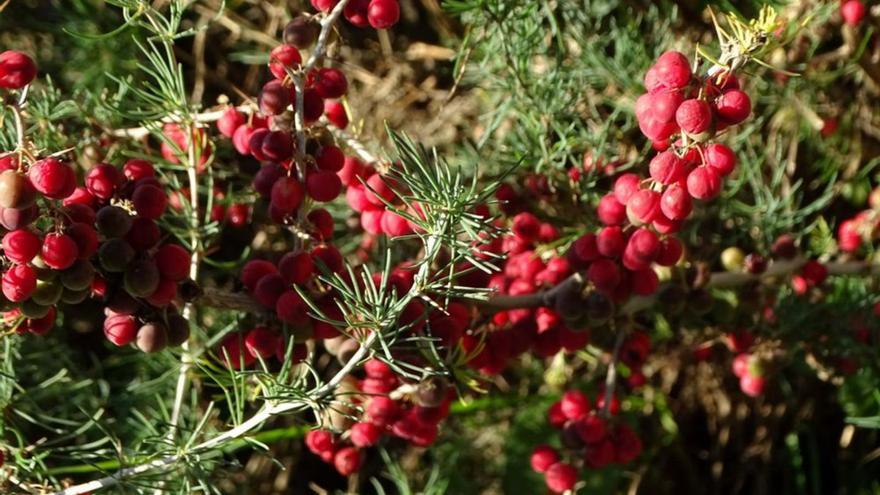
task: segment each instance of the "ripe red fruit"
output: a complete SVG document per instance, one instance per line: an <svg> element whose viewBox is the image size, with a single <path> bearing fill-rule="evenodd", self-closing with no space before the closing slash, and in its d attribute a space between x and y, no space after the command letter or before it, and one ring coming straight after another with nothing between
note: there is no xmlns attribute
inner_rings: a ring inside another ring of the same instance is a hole
<svg viewBox="0 0 880 495"><path fill-rule="evenodd" d="M689 216L692 210L692 203L690 195L679 183L670 185L661 195L660 208L663 215L670 220L684 220Z"/></svg>
<svg viewBox="0 0 880 495"><path fill-rule="evenodd" d="M858 26L866 14L866 9L864 3L860 0L846 0L841 3L840 11L845 23L850 26Z"/></svg>
<svg viewBox="0 0 880 495"><path fill-rule="evenodd" d="M630 462L639 456L643 447L641 441L634 431L628 426L624 424L620 424L614 430L613 435L615 442L615 457L617 462L623 464Z"/></svg>
<svg viewBox="0 0 880 495"><path fill-rule="evenodd" d="M378 441L381 435L381 429L373 423L364 422L354 423L350 429L350 440L356 447L363 448L369 447L375 445Z"/></svg>
<svg viewBox="0 0 880 495"><path fill-rule="evenodd" d="M411 234L413 230L408 220L391 210L384 210L381 217L380 224L382 232L391 237L397 237Z"/></svg>
<svg viewBox="0 0 880 495"><path fill-rule="evenodd" d="M315 155L315 161L318 169L335 172L340 172L345 165L346 157L340 148L334 145L326 145L321 147Z"/></svg>
<svg viewBox="0 0 880 495"><path fill-rule="evenodd" d="M746 373L740 377L740 387L744 394L750 397L757 397L761 395L765 387L766 381L763 376L754 375L750 373Z"/></svg>
<svg viewBox="0 0 880 495"><path fill-rule="evenodd" d="M313 234L320 240L327 240L332 239L334 231L334 221L332 215L325 209L319 208L311 211L307 216L307 220L311 223L314 228Z"/></svg>
<svg viewBox="0 0 880 495"><path fill-rule="evenodd" d="M383 200L386 202L390 202L394 197L394 192L384 178L380 174L376 173L369 177L366 181L366 199L371 203L377 206L385 206Z"/></svg>
<svg viewBox="0 0 880 495"><path fill-rule="evenodd" d="M308 307L305 302L298 293L292 290L286 290L278 299L275 306L276 317L281 321L291 325L300 326L307 320L308 314Z"/></svg>
<svg viewBox="0 0 880 495"><path fill-rule="evenodd" d="M801 269L801 275L812 285L819 285L824 282L828 275L828 269L821 263L815 260L808 260Z"/></svg>
<svg viewBox="0 0 880 495"><path fill-rule="evenodd" d="M40 251L42 244L40 237L32 231L27 229L19 229L8 232L4 235L2 241L2 245L5 256L15 263L20 264L28 264Z"/></svg>
<svg viewBox="0 0 880 495"><path fill-rule="evenodd" d="M287 77L287 69L296 69L302 62L302 58L300 52L295 46L287 44L281 44L273 49L270 53L269 69L276 79L282 80Z"/></svg>
<svg viewBox="0 0 880 495"><path fill-rule="evenodd" d="M36 162L32 165L28 171L29 178L35 189L47 197L54 199L63 199L71 195L74 191L76 187L76 177L73 168L69 165L55 158L47 158Z"/></svg>
<svg viewBox="0 0 880 495"><path fill-rule="evenodd" d="M138 216L132 220L131 228L125 236L125 240L138 252L143 252L153 247L159 242L161 235L160 230L156 222L146 217Z"/></svg>
<svg viewBox="0 0 880 495"><path fill-rule="evenodd" d="M695 169L688 175L687 182L687 188L688 192L693 198L701 200L707 200L715 197L721 192L721 178L714 168L706 166L700 166Z"/></svg>
<svg viewBox="0 0 880 495"><path fill-rule="evenodd" d="M343 168L337 172L344 185L351 186L359 183L358 177L363 177L365 173L365 168L363 163L358 159L354 157L345 157Z"/></svg>
<svg viewBox="0 0 880 495"><path fill-rule="evenodd" d="M751 102L748 94L738 89L733 89L725 92L716 100L715 107L720 119L729 125L735 125L745 120L749 115L751 111Z"/></svg>
<svg viewBox="0 0 880 495"><path fill-rule="evenodd" d="M842 222L839 226L837 236L840 249L845 252L854 252L858 250L863 242L859 230L858 222L853 219L849 219Z"/></svg>
<svg viewBox="0 0 880 495"><path fill-rule="evenodd" d="M36 76L37 72L37 68L33 60L27 55L17 51L7 50L0 54L0 87L8 89L20 89L29 84Z"/></svg>
<svg viewBox="0 0 880 495"><path fill-rule="evenodd" d="M661 245L660 252L656 260L657 263L662 266L673 266L677 264L683 253L683 248L681 242L677 239L673 237L667 237Z"/></svg>
<svg viewBox="0 0 880 495"><path fill-rule="evenodd" d="M118 187L122 185L125 177L114 166L105 163L101 163L90 169L85 178L85 185L88 191L95 197L104 200L110 199Z"/></svg>
<svg viewBox="0 0 880 495"><path fill-rule="evenodd" d="M57 270L62 270L71 266L77 259L79 252L78 246L68 235L57 233L50 233L44 239L41 251L42 258L46 265Z"/></svg>
<svg viewBox="0 0 880 495"><path fill-rule="evenodd" d="M359 470L362 460L360 451L353 447L344 447L334 454L333 462L334 466L339 473L344 476L350 476Z"/></svg>
<svg viewBox="0 0 880 495"><path fill-rule="evenodd" d="M340 129L346 129L349 123L349 118L343 104L337 101L326 100L324 103L324 112L329 122L336 127Z"/></svg>
<svg viewBox="0 0 880 495"><path fill-rule="evenodd" d="M337 69L325 67L309 73L309 82L319 96L325 99L335 99L344 96L348 88L348 82L343 72Z"/></svg>
<svg viewBox="0 0 880 495"><path fill-rule="evenodd" d="M706 101L698 99L691 99L683 101L676 111L675 118L677 125L685 132L691 135L700 135L710 130L713 116L712 109Z"/></svg>
<svg viewBox="0 0 880 495"><path fill-rule="evenodd" d="M141 216L154 220L160 218L165 211L168 203L168 198L164 191L155 185L145 184L136 188L132 196L132 202L137 213Z"/></svg>
<svg viewBox="0 0 880 495"><path fill-rule="evenodd" d="M291 103L291 93L289 89L283 86L281 82L276 79L265 84L261 90L258 100L259 109L263 114L271 116L278 115L284 112Z"/></svg>
<svg viewBox="0 0 880 495"><path fill-rule="evenodd" d="M316 92L314 88L307 88L303 94L303 117L306 124L317 121L323 114L324 110L324 99Z"/></svg>
<svg viewBox="0 0 880 495"><path fill-rule="evenodd" d="M254 363L255 359L251 354L246 351L242 342L242 337L238 334L229 334L220 345L217 351L217 355L221 362L232 368L239 369L246 368L250 366Z"/></svg>
<svg viewBox="0 0 880 495"><path fill-rule="evenodd" d="M261 160L268 160L278 162L282 162L292 157L294 146L293 138L289 132L277 130L279 131L270 131L264 134L260 133L262 139L259 145L259 153L255 148L255 140L256 132L252 137L250 144L252 156Z"/></svg>
<svg viewBox="0 0 880 495"><path fill-rule="evenodd" d="M601 198L597 207L597 215L601 223L605 225L621 225L626 219L626 207L616 199L615 194L609 193Z"/></svg>
<svg viewBox="0 0 880 495"><path fill-rule="evenodd" d="M319 261L327 267L331 272L338 273L342 271L344 267L344 262L341 254L337 248L331 245L325 244L314 247L310 253L313 259Z"/></svg>
<svg viewBox="0 0 880 495"><path fill-rule="evenodd" d="M597 290L601 292L608 293L614 290L620 282L621 278L620 271L616 262L606 259L599 259L590 264L588 271L588 279L595 285Z"/></svg>
<svg viewBox="0 0 880 495"><path fill-rule="evenodd" d="M363 211L360 218L360 223L365 232L374 235L379 235L383 233L381 222L384 212L382 208L373 208Z"/></svg>
<svg viewBox="0 0 880 495"><path fill-rule="evenodd" d="M636 271L631 274L630 278L633 293L642 296L648 296L656 292L659 286L659 279L655 271L649 268L642 270Z"/></svg>
<svg viewBox="0 0 880 495"><path fill-rule="evenodd" d="M253 182L254 189L263 197L269 197L271 194L272 188L277 180L281 178L284 174L284 170L276 164L272 163L268 163L260 168L255 175Z"/></svg>
<svg viewBox="0 0 880 495"><path fill-rule="evenodd" d="M705 160L705 164L714 169L720 176L724 177L730 174L734 169L736 165L736 156L730 148L722 144L715 143L707 146L704 152Z"/></svg>
<svg viewBox="0 0 880 495"><path fill-rule="evenodd" d="M596 236L591 233L586 233L577 239L572 245L571 250L575 256L575 260L584 263L590 262L599 257L599 253Z"/></svg>
<svg viewBox="0 0 880 495"><path fill-rule="evenodd" d="M532 468L535 472L542 473L546 472L549 467L555 464L559 461L559 457L556 451L548 445L538 445L532 452L530 459L530 463Z"/></svg>
<svg viewBox="0 0 880 495"><path fill-rule="evenodd" d="M124 346L129 344L135 340L138 328L137 322L133 316L117 314L112 314L105 319L103 325L103 331L106 338L112 343L117 346Z"/></svg>
<svg viewBox="0 0 880 495"><path fill-rule="evenodd" d="M398 0L371 0L368 5L367 14L369 24L376 29L388 29L398 22L400 15L400 8Z"/></svg>
<svg viewBox="0 0 880 495"><path fill-rule="evenodd" d="M641 178L637 175L633 173L627 173L618 177L613 188L614 196L621 205L625 205L629 202L630 197L640 190L640 184Z"/></svg>
<svg viewBox="0 0 880 495"><path fill-rule="evenodd" d="M314 8L322 12L328 12L334 8L339 1L340 0L311 0L311 3Z"/></svg>
<svg viewBox="0 0 880 495"><path fill-rule="evenodd" d="M28 299L35 289L37 282L36 274L30 266L26 265L15 265L8 269L3 275L0 284L3 293L8 300L14 302L19 302Z"/></svg>
<svg viewBox="0 0 880 495"><path fill-rule="evenodd" d="M548 468L545 473L545 481L549 489L555 493L562 493L572 489L577 481L577 470L572 466L566 463L558 462Z"/></svg>
<svg viewBox="0 0 880 495"><path fill-rule="evenodd" d="M217 122L217 128L224 137L232 138L236 130L241 126L245 125L246 119L244 115L233 107L231 107L225 110Z"/></svg>
<svg viewBox="0 0 880 495"><path fill-rule="evenodd" d="M241 282L249 291L253 291L256 287L257 284L264 276L278 272L274 264L265 260L251 260L246 263L241 272L240 277Z"/></svg>
<svg viewBox="0 0 880 495"><path fill-rule="evenodd" d="M654 66L645 77L645 83L646 87L650 92L659 89L667 89L676 90L687 86L691 78L691 72L690 65L686 56L680 52L674 51L667 51L660 56Z"/></svg>
<svg viewBox="0 0 880 495"><path fill-rule="evenodd" d="M605 438L607 429L605 420L595 414L591 414L579 420L576 424L576 430L582 441L588 445L597 443L601 441Z"/></svg>
<svg viewBox="0 0 880 495"><path fill-rule="evenodd" d="M610 226L602 229L597 236L596 240L598 252L603 256L610 258L617 258L622 254L626 244L626 239L621 228L617 226Z"/></svg>
<svg viewBox="0 0 880 495"><path fill-rule="evenodd" d="M655 156L651 161L649 165L649 171L652 178L656 181L662 184L667 185L677 182L683 178L686 170L685 162L672 151L664 151Z"/></svg>
<svg viewBox="0 0 880 495"><path fill-rule="evenodd" d="M570 390L565 392L560 400L561 413L567 418L571 420L577 420L587 415L592 409L589 398L582 392L577 390Z"/></svg>
<svg viewBox="0 0 880 495"><path fill-rule="evenodd" d="M321 202L329 202L336 198L342 191L342 184L341 180L335 172L330 170L318 170L308 174L306 181L306 188L310 197L316 201Z"/></svg>
<svg viewBox="0 0 880 495"><path fill-rule="evenodd" d="M277 348L281 343L280 336L276 333L264 327L255 327L247 332L244 338L244 345L247 352L256 358L259 357L266 359L275 355Z"/></svg>
<svg viewBox="0 0 880 495"><path fill-rule="evenodd" d="M369 0L350 0L343 9L343 14L348 21L357 27L364 28L369 26L368 14L367 10L369 5Z"/></svg>
<svg viewBox="0 0 880 495"><path fill-rule="evenodd" d="M287 285L283 278L277 273L271 273L260 278L255 287L253 293L254 299L265 307L275 309L277 301L287 288Z"/></svg>
<svg viewBox="0 0 880 495"><path fill-rule="evenodd" d="M537 239L540 233L540 228L541 222L536 216L528 212L518 213L513 219L512 231L517 237L526 242L532 242Z"/></svg>
<svg viewBox="0 0 880 495"><path fill-rule="evenodd" d="M257 130L246 125L240 125L234 132L232 137L233 145L238 153L242 155L251 155L249 142L252 134Z"/></svg>
<svg viewBox="0 0 880 495"><path fill-rule="evenodd" d="M630 196L626 210L630 222L637 226L651 223L661 213L660 203L661 195L655 191L648 189L642 189Z"/></svg>
<svg viewBox="0 0 880 495"><path fill-rule="evenodd" d="M190 268L190 255L182 246L174 244L165 244L157 250L154 257L160 273L162 277L174 281L179 281L188 277Z"/></svg>
<svg viewBox="0 0 880 495"><path fill-rule="evenodd" d="M273 185L271 193L271 204L283 212L289 213L297 209L301 204L303 200L303 188L300 182L292 177L282 177Z"/></svg>
<svg viewBox="0 0 880 495"><path fill-rule="evenodd" d="M300 252L290 252L284 255L278 263L278 270L284 280L289 284L305 284L311 277L314 271L314 264L311 257L308 253L302 251Z"/></svg>

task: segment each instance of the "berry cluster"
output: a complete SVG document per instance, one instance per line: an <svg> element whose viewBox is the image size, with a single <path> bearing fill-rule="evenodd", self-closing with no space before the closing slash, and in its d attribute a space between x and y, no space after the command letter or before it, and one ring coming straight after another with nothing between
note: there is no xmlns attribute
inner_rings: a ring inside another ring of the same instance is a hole
<svg viewBox="0 0 880 495"><path fill-rule="evenodd" d="M351 0L344 6L343 15L352 25L361 28L370 26L376 29L389 29L397 23L400 17L400 6L398 0ZM329 12L338 4L340 0L311 0L312 6L317 10L323 12Z"/></svg>
<svg viewBox="0 0 880 495"><path fill-rule="evenodd" d="M100 163L86 173L83 186L77 186L77 173L70 163L51 157L32 162L20 161L17 154L7 154L0 162L0 222L7 231L2 238L3 253L8 263L2 278L2 294L16 308L7 317L17 316L23 320L20 329L42 334L51 328L57 302L76 304L91 296L102 297L106 303L105 336L119 347L136 341L139 348L148 352L160 350L168 344L178 345L188 338L188 325L171 303L177 298L178 286L188 278L190 257L186 249L176 244L162 243L162 233L157 221L166 211L167 198L151 164L143 160L128 160L121 171L110 164Z"/></svg>
<svg viewBox="0 0 880 495"><path fill-rule="evenodd" d="M569 390L548 409L547 419L550 424L561 431L561 439L563 454L549 445L539 445L533 451L530 458L531 466L535 471L544 475L547 486L554 493L562 493L573 490L579 477L576 466L581 465L589 469L600 469L611 464L626 464L638 457L642 450L642 442L635 432L626 424L613 417L607 417L600 412L604 407L604 394L600 394L595 410L587 394L577 390ZM615 401L607 409L612 416L618 413Z"/></svg>
<svg viewBox="0 0 880 495"><path fill-rule="evenodd" d="M328 463L332 463L338 472L347 477L359 469L363 459L361 450L377 445L384 435L399 438L416 446L426 447L434 443L437 437L439 424L449 413L452 395L442 378L427 379L418 384L405 384L386 363L373 359L364 364L365 376L353 386L353 404L356 408L349 417L342 420L340 426L346 430L339 436L328 430L313 430L306 435L306 444L310 451Z"/></svg>

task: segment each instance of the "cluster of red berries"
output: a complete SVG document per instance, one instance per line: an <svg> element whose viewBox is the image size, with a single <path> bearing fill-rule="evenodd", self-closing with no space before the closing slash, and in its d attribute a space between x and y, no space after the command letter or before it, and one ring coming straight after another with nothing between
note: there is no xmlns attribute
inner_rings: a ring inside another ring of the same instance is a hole
<svg viewBox="0 0 880 495"><path fill-rule="evenodd" d="M364 364L365 377L356 383L353 402L360 412L355 414L357 422L346 421L344 433L337 435L328 430L312 430L306 436L306 444L310 451L328 463L332 463L339 473L346 477L359 470L363 460L362 450L378 444L384 435L399 438L416 446L426 447L434 443L437 437L439 425L449 414L452 395L442 379L428 379L416 385L406 386L387 364L374 359Z"/></svg>
<svg viewBox="0 0 880 495"><path fill-rule="evenodd" d="M360 28L371 26L375 29L389 29L399 21L400 15L400 6L398 0L351 0L343 7L343 16L353 25ZM311 0L312 6L317 10L323 12L329 12L338 4L340 0Z"/></svg>
<svg viewBox="0 0 880 495"><path fill-rule="evenodd" d="M282 333L263 326L257 326L245 332L231 334L223 340L217 352L219 358L231 367L242 369L252 366L259 359L266 361L274 357L280 362L284 362L288 350L287 343ZM305 359L307 355L307 348L304 343L295 341L290 356L290 361L293 365Z"/></svg>
<svg viewBox="0 0 880 495"><path fill-rule="evenodd" d="M531 466L535 471L544 475L547 486L553 493L563 493L573 490L580 475L575 466L580 465L587 469L599 469L612 464L626 464L637 458L642 450L642 442L633 429L613 416L619 412L615 401L606 409L610 416L603 415L604 403L604 394L600 394L595 408L587 395L577 390L569 390L548 409L547 417L550 424L561 431L561 443L563 447L563 453L548 445L539 445L533 451L530 458ZM571 459L566 462L563 458Z"/></svg>
<svg viewBox="0 0 880 495"><path fill-rule="evenodd" d="M7 314L7 321L22 322L20 329L42 334L52 327L57 302L76 304L92 296L103 297L106 303L105 335L116 345L126 345L136 340L140 349L150 352L162 349L169 343L177 346L188 338L188 325L170 304L177 298L178 285L188 278L190 256L186 249L176 244L162 244L162 234L157 221L166 211L167 197L150 162L130 159L121 170L107 163L97 164L86 173L83 186L77 186L77 173L70 163L51 156L28 164L15 152L0 158L0 222L7 231L2 238L3 253L8 263L2 278L2 294L15 307L13 314Z"/></svg>

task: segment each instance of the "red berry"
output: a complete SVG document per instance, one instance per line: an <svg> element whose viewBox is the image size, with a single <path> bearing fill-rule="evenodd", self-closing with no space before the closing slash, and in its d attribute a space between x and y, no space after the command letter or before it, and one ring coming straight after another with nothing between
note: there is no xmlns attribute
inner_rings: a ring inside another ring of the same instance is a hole
<svg viewBox="0 0 880 495"><path fill-rule="evenodd" d="M546 472L548 468L559 461L559 457L555 449L547 445L538 445L532 452L530 459L530 463L532 468L535 472L542 473Z"/></svg>
<svg viewBox="0 0 880 495"><path fill-rule="evenodd" d="M135 210L140 216L154 220L160 218L165 211L168 203L168 197L162 189L154 185L146 184L136 188L132 196L132 200Z"/></svg>
<svg viewBox="0 0 880 495"><path fill-rule="evenodd" d="M376 173L369 177L366 181L366 197L369 202L377 206L384 206L385 202L389 202L393 199L395 195L388 182L380 174Z"/></svg>
<svg viewBox="0 0 880 495"><path fill-rule="evenodd" d="M555 493L561 493L572 490L577 481L577 470L572 466L566 463L558 462L548 468L545 473L545 481L549 489Z"/></svg>
<svg viewBox="0 0 880 495"><path fill-rule="evenodd" d="M715 106L720 119L729 125L735 125L745 120L751 114L751 102L747 93L737 89L733 89L725 92L716 100Z"/></svg>
<svg viewBox="0 0 880 495"><path fill-rule="evenodd" d="M695 169L688 175L687 182L687 188L688 192L693 198L701 200L707 200L715 197L721 192L721 179L718 173L714 169L707 166L700 166Z"/></svg>
<svg viewBox="0 0 880 495"><path fill-rule="evenodd" d="M284 174L284 170L276 164L272 163L268 163L260 168L253 180L253 187L262 197L270 197L272 189L277 180L281 178Z"/></svg>
<svg viewBox="0 0 880 495"><path fill-rule="evenodd" d="M0 87L10 89L20 89L29 84L36 76L37 72L37 68L33 60L26 54L16 51L8 50L0 54Z"/></svg>
<svg viewBox="0 0 880 495"><path fill-rule="evenodd" d="M245 350L241 336L237 334L231 334L224 339L217 351L217 355L222 362L231 368L239 369L246 368L252 365L255 360L253 356Z"/></svg>
<svg viewBox="0 0 880 495"><path fill-rule="evenodd" d="M336 127L340 129L346 129L349 123L349 118L343 104L337 101L326 100L324 103L324 112L329 122Z"/></svg>
<svg viewBox="0 0 880 495"><path fill-rule="evenodd" d="M10 268L3 274L0 286L4 295L9 301L18 302L28 299L36 288L37 278L33 269L27 265L15 265Z"/></svg>
<svg viewBox="0 0 880 495"><path fill-rule="evenodd" d="M245 125L246 119L244 115L236 109L232 107L225 110L217 122L217 128L224 137L232 138L236 130L241 126Z"/></svg>
<svg viewBox="0 0 880 495"><path fill-rule="evenodd" d="M413 231L408 220L391 210L384 210L382 213L380 224L382 232L391 237L397 237L411 234Z"/></svg>
<svg viewBox="0 0 880 495"><path fill-rule="evenodd" d="M361 213L360 222L361 226L367 234L378 235L383 233L381 222L384 212L382 208L373 208L366 210Z"/></svg>
<svg viewBox="0 0 880 495"><path fill-rule="evenodd" d="M332 239L334 231L334 221L332 215L325 209L319 208L311 211L307 216L307 220L313 225L316 231L312 233L320 240L327 240Z"/></svg>
<svg viewBox="0 0 880 495"><path fill-rule="evenodd" d="M291 325L302 326L308 317L308 307L305 302L297 292L292 290L286 290L277 300L275 306L276 316L282 321Z"/></svg>
<svg viewBox="0 0 880 495"><path fill-rule="evenodd" d="M101 163L90 169L85 178L85 185L87 189L93 196L102 200L106 200L111 198L118 187L122 185L125 177L114 166L105 163Z"/></svg>
<svg viewBox="0 0 880 495"><path fill-rule="evenodd" d="M683 248L681 242L677 239L673 237L668 237L662 242L660 252L656 260L657 263L662 266L673 266L678 263L683 253Z"/></svg>
<svg viewBox="0 0 880 495"><path fill-rule="evenodd" d="M659 280L655 271L649 268L633 272L630 278L632 285L632 291L636 294L642 296L648 296L653 294L659 288Z"/></svg>
<svg viewBox="0 0 880 495"><path fill-rule="evenodd" d="M382 433L380 428L372 423L364 422L354 423L350 429L350 440L356 447L363 448L369 447L375 445L378 441Z"/></svg>
<svg viewBox="0 0 880 495"><path fill-rule="evenodd" d="M319 96L325 99L335 99L344 96L348 88L348 82L343 72L334 68L322 68L310 73L309 81Z"/></svg>
<svg viewBox="0 0 880 495"><path fill-rule="evenodd" d="M675 90L683 88L689 84L692 75L689 62L685 55L676 51L667 51L660 56L653 68L655 72L652 79L656 81L649 85L649 78L646 73L645 84L649 91L660 89L668 89Z"/></svg>
<svg viewBox="0 0 880 495"><path fill-rule="evenodd" d="M158 249L155 254L155 259L160 273L162 277L174 281L179 281L188 277L190 268L190 255L185 248L176 244L165 244Z"/></svg>
<svg viewBox="0 0 880 495"><path fill-rule="evenodd" d="M52 199L63 199L71 195L74 191L76 187L76 176L73 168L69 165L61 161L54 158L48 158L36 162L29 168L28 175L35 189L44 195Z"/></svg>
<svg viewBox="0 0 880 495"><path fill-rule="evenodd" d="M588 398L583 392L576 390L565 391L560 401L561 410L565 417L571 420L577 420L587 415L592 409L591 404Z"/></svg>
<svg viewBox="0 0 880 495"><path fill-rule="evenodd" d="M597 236L597 249L600 254L608 258L617 258L623 253L626 243L626 239L621 228L617 226L610 226L602 229Z"/></svg>
<svg viewBox="0 0 880 495"><path fill-rule="evenodd" d="M704 152L705 160L706 165L714 169L721 177L725 177L733 171L736 165L736 156L730 148L722 144L715 143L707 146Z"/></svg>
<svg viewBox="0 0 880 495"><path fill-rule="evenodd" d="M337 172L344 185L349 186L360 183L358 179L360 177L364 177L365 172L365 168L362 162L358 159L354 157L345 157L343 168Z"/></svg>
<svg viewBox="0 0 880 495"><path fill-rule="evenodd" d="M301 204L303 200L303 188L300 182L292 177L282 177L273 185L271 193L271 203L281 211L289 213L297 209Z"/></svg>
<svg viewBox="0 0 880 495"><path fill-rule="evenodd" d="M588 445L597 443L603 440L606 435L606 421L600 417L594 414L590 414L576 423L576 430L582 441Z"/></svg>
<svg viewBox="0 0 880 495"><path fill-rule="evenodd" d="M326 244L321 244L312 249L311 254L314 260L320 261L330 272L338 273L342 271L344 267L344 261L341 254L336 247Z"/></svg>
<svg viewBox="0 0 880 495"><path fill-rule="evenodd" d="M621 225L626 219L626 206L618 201L615 194L609 193L601 198L597 208L597 215L601 223L605 225Z"/></svg>
<svg viewBox="0 0 880 495"><path fill-rule="evenodd" d="M103 325L103 331L107 339L116 346L124 346L129 344L135 340L137 334L138 326L134 317L129 315L113 314L105 319Z"/></svg>
<svg viewBox="0 0 880 495"><path fill-rule="evenodd" d="M656 259L659 254L661 246L656 234L645 228L638 228L631 236L625 249L625 255L629 254L635 262L636 261L640 264L646 265L651 263ZM634 268L628 266L631 270L644 268L641 266Z"/></svg>
<svg viewBox="0 0 880 495"><path fill-rule="evenodd" d="M812 285L819 285L824 282L828 275L828 269L821 263L815 260L808 260L801 269L801 275Z"/></svg>
<svg viewBox="0 0 880 495"><path fill-rule="evenodd" d="M55 233L50 233L44 239L41 251L41 256L46 265L57 270L62 270L71 266L77 259L79 252L78 246L69 235Z"/></svg>
<svg viewBox="0 0 880 495"><path fill-rule="evenodd" d="M597 290L601 292L608 293L614 290L621 281L620 271L616 263L607 259L599 259L590 264L588 271L588 279L595 285Z"/></svg>
<svg viewBox="0 0 880 495"><path fill-rule="evenodd" d="M250 139L252 134L257 130L246 125L240 125L235 131L232 137L233 145L238 153L242 155L251 155L250 146Z"/></svg>
<svg viewBox="0 0 880 495"><path fill-rule="evenodd" d="M319 169L334 172L340 172L345 165L346 157L340 148L334 145L326 145L321 147L315 155L316 164Z"/></svg>
<svg viewBox="0 0 880 495"><path fill-rule="evenodd" d="M310 197L316 201L321 202L329 202L336 198L341 193L342 187L342 181L334 171L326 170L318 170L308 174L306 181L306 188Z"/></svg>
<svg viewBox="0 0 880 495"><path fill-rule="evenodd" d="M541 222L535 215L527 212L519 213L513 218L512 231L517 237L526 242L531 242L537 239L539 235Z"/></svg>
<svg viewBox="0 0 880 495"><path fill-rule="evenodd" d="M678 108L675 115L676 122L681 129L687 133L693 135L699 135L709 131L712 124L712 110L710 106L706 101L698 99L685 100Z"/></svg>
<svg viewBox="0 0 880 495"><path fill-rule="evenodd" d="M276 333L264 327L255 327L247 332L244 338L244 345L247 352L256 358L259 357L265 359L275 355L278 347L281 343L280 336Z"/></svg>
<svg viewBox="0 0 880 495"><path fill-rule="evenodd" d="M350 0L343 9L343 14L348 21L357 27L364 28L369 26L368 13L369 0Z"/></svg>
<svg viewBox="0 0 880 495"><path fill-rule="evenodd" d="M586 233L580 237L573 243L571 248L576 260L583 263L590 262L599 257L599 253L596 236L591 233Z"/></svg>
<svg viewBox="0 0 880 495"><path fill-rule="evenodd" d="M125 236L125 240L138 252L146 251L156 245L159 241L161 237L161 232L156 222L151 219L137 215L132 221L131 228Z"/></svg>
<svg viewBox="0 0 880 495"><path fill-rule="evenodd" d="M400 8L398 0L370 0L367 13L369 24L376 29L388 29L398 22L400 15Z"/></svg>
<svg viewBox="0 0 880 495"><path fill-rule="evenodd" d="M854 252L858 250L862 243L862 238L859 232L859 225L857 221L853 219L844 220L839 226L837 235L839 248L845 252Z"/></svg>
<svg viewBox="0 0 880 495"><path fill-rule="evenodd" d="M274 264L265 260L251 260L246 263L241 272L240 279L242 283L249 291L253 291L256 287L257 283L266 275L273 274L278 272Z"/></svg>
<svg viewBox="0 0 880 495"><path fill-rule="evenodd" d="M311 277L314 271L314 264L311 257L307 252L290 252L284 255L279 262L278 267L278 271L284 280L289 284L296 284L301 285L306 283Z"/></svg>
<svg viewBox="0 0 880 495"><path fill-rule="evenodd" d="M666 189L661 196L660 207L662 214L667 218L671 220L684 220L689 216L692 210L692 203L691 198L687 191L679 184L673 184Z"/></svg>
<svg viewBox="0 0 880 495"><path fill-rule="evenodd" d="M26 319L22 326L30 333L41 336L47 334L54 324L57 313L55 307L50 307L48 312L44 317L35 319ZM2 466L2 452L0 452L0 466Z"/></svg>
<svg viewBox="0 0 880 495"><path fill-rule="evenodd" d="M650 176L656 181L664 185L668 185L678 181L685 177L686 168L684 161L671 151L665 151L655 156L651 161L649 165Z"/></svg>
<svg viewBox="0 0 880 495"><path fill-rule="evenodd" d="M743 393L751 397L757 397L761 395L765 387L766 381L764 377L750 374L749 372L740 377L740 386Z"/></svg>
<svg viewBox="0 0 880 495"><path fill-rule="evenodd" d="M302 62L302 58L300 52L295 46L287 44L281 44L273 49L270 53L269 69L276 79L281 80L287 78L287 69L295 69L299 67Z"/></svg>
<svg viewBox="0 0 880 495"><path fill-rule="evenodd" d="M856 26L860 24L866 13L866 9L864 3L860 0L844 0L841 5L840 10L845 23L850 26Z"/></svg>
<svg viewBox="0 0 880 495"><path fill-rule="evenodd" d="M283 278L277 273L271 273L260 278L255 287L253 293L254 299L265 307L275 309L278 300L288 287Z"/></svg>
<svg viewBox="0 0 880 495"><path fill-rule="evenodd" d="M361 465L362 460L360 451L353 447L346 447L341 449L334 455L333 462L334 466L339 473L344 476L350 476L359 470Z"/></svg>
<svg viewBox="0 0 880 495"><path fill-rule="evenodd" d="M27 229L19 229L8 232L4 235L2 241L2 245L5 256L15 263L20 264L27 264L39 253L42 245L42 241L39 236L32 231Z"/></svg>
<svg viewBox="0 0 880 495"><path fill-rule="evenodd" d="M615 439L615 456L618 463L624 464L630 462L639 456L643 447L641 441L633 430L628 426L624 424L620 424L615 429L613 435Z"/></svg>
<svg viewBox="0 0 880 495"><path fill-rule="evenodd" d="M258 100L260 112L266 115L272 116L282 114L292 102L291 93L289 89L283 86L281 82L276 79L265 84L261 90Z"/></svg>
<svg viewBox="0 0 880 495"><path fill-rule="evenodd" d="M627 215L631 223L635 225L640 225L649 224L661 214L660 201L660 194L655 191L648 189L642 189L632 195L627 203Z"/></svg>
<svg viewBox="0 0 880 495"><path fill-rule="evenodd" d="M340 0L311 0L311 3L314 8L322 12L328 12L332 10Z"/></svg>
<svg viewBox="0 0 880 495"><path fill-rule="evenodd" d="M640 185L641 179L639 176L633 173L627 173L618 177L614 185L614 195L617 201L622 205L626 205L632 195L633 195L641 189Z"/></svg>

